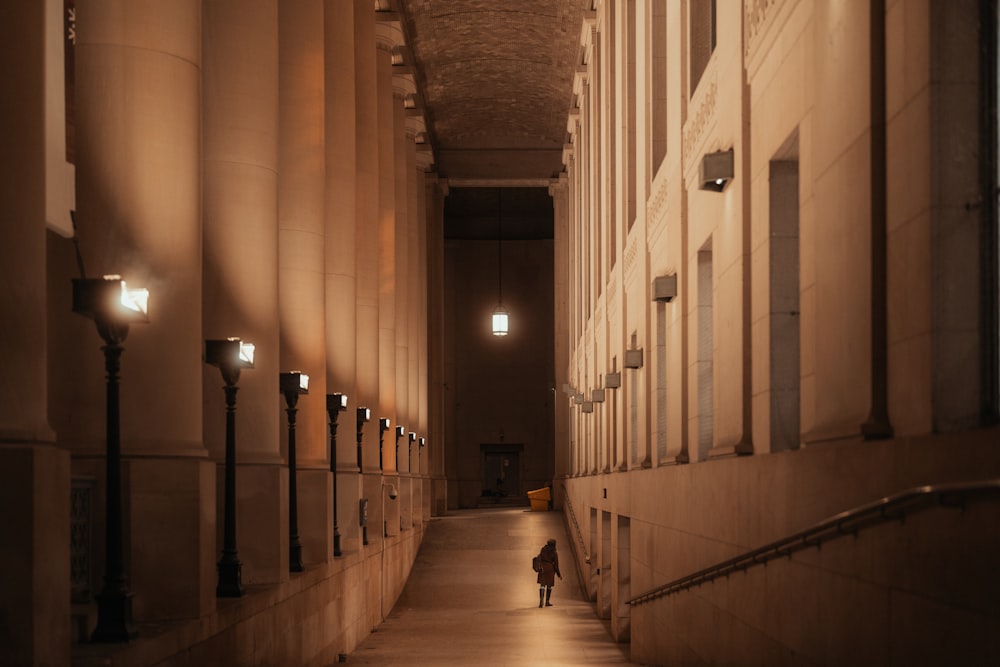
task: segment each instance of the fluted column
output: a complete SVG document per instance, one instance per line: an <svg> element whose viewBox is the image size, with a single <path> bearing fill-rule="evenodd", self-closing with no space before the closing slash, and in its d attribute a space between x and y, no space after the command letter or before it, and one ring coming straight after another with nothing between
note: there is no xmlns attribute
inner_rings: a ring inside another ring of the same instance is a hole
<svg viewBox="0 0 1000 667"><path fill-rule="evenodd" d="M309 393L298 398L296 415L297 515L303 563L324 562L332 546L332 506L328 454L328 414L326 410L327 377L326 318L325 199L326 178L325 159L324 5L323 0L307 0L279 4L279 168L278 172L280 371L297 370L310 375ZM280 428L286 441L288 429Z"/></svg>
<svg viewBox="0 0 1000 667"><path fill-rule="evenodd" d="M204 333L206 338L237 336L256 345L256 366L240 376L237 420L237 533L244 578L250 584L288 579L287 473L280 452L280 395L276 388L279 369L277 176L278 164L278 0L249 4L235 0L204 0L203 52L204 60L203 101L204 135ZM206 442L215 457L221 461L223 398L218 370L205 366Z"/></svg>
<svg viewBox="0 0 1000 667"><path fill-rule="evenodd" d="M202 323L200 107L201 75L201 1L189 0L167 3L127 0L107 0L78 4L75 80L78 239L89 278L117 272L130 283L150 290L150 324L133 326L121 359L122 372L120 410L126 575L134 598L133 613L136 620L196 617L214 608L214 522L208 507L215 507L213 467L206 457L202 433ZM92 323L73 315L73 323L59 333L81 338L79 374L54 401L55 426L78 456L74 472L96 474L102 486L104 464L91 455L104 456L103 358ZM153 551L142 546L160 541L164 533L174 538ZM96 525L95 541L102 542L103 523ZM74 349L58 343L60 354Z"/></svg>

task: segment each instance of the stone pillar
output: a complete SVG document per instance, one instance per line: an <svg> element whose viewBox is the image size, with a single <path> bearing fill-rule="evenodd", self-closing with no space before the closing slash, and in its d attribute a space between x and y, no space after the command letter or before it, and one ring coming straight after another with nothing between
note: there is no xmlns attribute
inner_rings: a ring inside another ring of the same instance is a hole
<svg viewBox="0 0 1000 667"><path fill-rule="evenodd" d="M150 289L150 323L133 326L123 346L120 411L126 573L133 595L133 611L136 621L198 617L214 609L215 566L213 562L215 486L202 438L202 323L200 107L201 77L201 1L193 0L163 3L112 0L78 5L75 57L75 150L77 170L77 235L88 277L119 273L133 286ZM59 417L54 424L76 456L74 473L93 473L97 490L104 489L104 382L102 344L91 322L69 314L73 321L60 334L78 336L79 342L60 340L57 354L80 355L81 361L65 371L72 376L52 404ZM103 545L104 521L96 521L94 543ZM67 294L70 288L66 275L60 291Z"/></svg>
<svg viewBox="0 0 1000 667"><path fill-rule="evenodd" d="M379 408L380 380L379 327L380 258L379 227L379 152L378 89L376 55L376 18L369 1L355 0L355 53L357 150L356 229L356 275L357 359L356 380L357 406L367 406L372 410L373 418L363 429L363 461L360 473L378 471L378 429L376 421ZM380 480L375 472L366 487L364 480L356 480L358 492L353 504L354 526L358 524L358 499L367 499L372 507L378 505ZM369 515L369 533L373 538L379 534L379 524L372 511Z"/></svg>
<svg viewBox="0 0 1000 667"><path fill-rule="evenodd" d="M427 473L430 478L429 500L432 515L441 516L447 512L447 482L444 469L445 452L444 421L444 271L443 200L447 193L447 186L435 176L427 176L426 183L427 262L428 326L428 426L427 445L421 455L426 458Z"/></svg>
<svg viewBox="0 0 1000 667"><path fill-rule="evenodd" d="M555 448L555 478L566 477L570 473L569 458L569 403L562 387L568 382L569 350L568 313L568 263L569 247L568 236L569 224L568 179L565 173L560 175L558 183L549 186L549 192L553 199L554 213L554 237L553 244L555 256L553 260L554 304L554 373L556 393L554 402ZM553 485L553 492L561 492L561 485Z"/></svg>
<svg viewBox="0 0 1000 667"><path fill-rule="evenodd" d="M328 279L323 241L326 237L325 202L327 182L325 162L324 0L308 0L301 2L279 4L279 80L280 118L278 158L279 275L280 371L300 370L310 376L309 394L299 397L297 408L296 447L297 469L297 520L303 563L325 562L332 551L332 482L327 454L328 448L326 317ZM280 431L287 452L287 425ZM347 22L347 31L353 35L352 26Z"/></svg>
<svg viewBox="0 0 1000 667"><path fill-rule="evenodd" d="M397 331L397 224L397 117L401 103L393 91L393 48L402 43L402 34L398 15L393 12L376 12L378 153L379 253L379 385L378 416L391 418L393 428L398 424L397 367L396 335ZM398 500L389 500L385 484L397 485L394 435L391 431L386 433L382 455L384 475L391 472L390 478L378 481L381 499L374 508L385 515L378 518L379 525L384 524L389 535L398 533ZM366 480L366 487L373 482Z"/></svg>
<svg viewBox="0 0 1000 667"><path fill-rule="evenodd" d="M415 270L417 290L416 340L417 422L417 440L411 460L415 487L414 510L414 523L423 525L430 520L429 485L427 478L427 447L420 448L421 441L426 442L429 431L428 326L428 308L429 300L428 289L427 172L432 166L433 158L428 146L421 143L415 147L415 204L413 209L416 229L416 266ZM423 135L418 134L418 139L423 140Z"/></svg>
<svg viewBox="0 0 1000 667"><path fill-rule="evenodd" d="M232 0L205 0L203 33L204 175L204 338L239 337L256 345L256 367L241 374L236 414L237 482L237 546L245 583L273 583L288 578L287 472L279 450L281 397L277 389L279 369L277 176L278 168L278 1L268 0L250 5ZM205 366L205 441L217 462L223 460L225 412L219 369Z"/></svg>
<svg viewBox="0 0 1000 667"><path fill-rule="evenodd" d="M358 64L374 56L374 36L365 38L361 29L364 22L374 24L370 5L361 2L345 3L340 0L326 0L325 4L326 172L326 334L328 392L345 394L349 397L348 408L337 420L337 451L331 454L336 477L337 523L342 552L359 549L358 500L361 495L356 454L356 407L367 405L368 396L361 392L357 379L358 367L359 319L356 251L366 235L358 233L360 216L365 198L359 196L359 160L368 158L359 153L361 81L356 75ZM361 44L367 44L367 59Z"/></svg>
<svg viewBox="0 0 1000 667"><path fill-rule="evenodd" d="M6 131L4 157L10 167L0 183L0 201L5 202L0 231L0 316L6 324L0 328L0 348L6 351L0 384L0 503L7 509L0 523L0 571L6 573L0 615L6 621L5 640L0 643L0 664L70 664L70 505L70 467L68 451L54 447L54 435L48 423L46 280L45 175L45 2L9 4L4 12L4 26L9 32L0 49L6 63L19 63L0 72L0 96L18 103L1 105L0 115Z"/></svg>

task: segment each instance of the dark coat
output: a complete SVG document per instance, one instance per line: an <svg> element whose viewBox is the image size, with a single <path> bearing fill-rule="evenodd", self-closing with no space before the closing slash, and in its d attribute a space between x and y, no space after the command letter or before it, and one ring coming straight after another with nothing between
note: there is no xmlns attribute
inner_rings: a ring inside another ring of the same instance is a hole
<svg viewBox="0 0 1000 667"><path fill-rule="evenodd" d="M555 576L557 575L561 578L558 556L555 546L547 544L542 548L539 556L541 564L541 569L537 575L537 583L541 585L550 586L554 586Z"/></svg>

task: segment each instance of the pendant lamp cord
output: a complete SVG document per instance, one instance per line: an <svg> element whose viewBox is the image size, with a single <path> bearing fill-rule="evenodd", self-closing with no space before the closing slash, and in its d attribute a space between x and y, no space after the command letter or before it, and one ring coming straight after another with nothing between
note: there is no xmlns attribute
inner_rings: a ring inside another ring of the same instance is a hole
<svg viewBox="0 0 1000 667"><path fill-rule="evenodd" d="M497 253L498 257L498 305L502 304L502 231L501 227L502 213L501 196L502 198L502 191L498 186L497 190L498 198L498 249Z"/></svg>

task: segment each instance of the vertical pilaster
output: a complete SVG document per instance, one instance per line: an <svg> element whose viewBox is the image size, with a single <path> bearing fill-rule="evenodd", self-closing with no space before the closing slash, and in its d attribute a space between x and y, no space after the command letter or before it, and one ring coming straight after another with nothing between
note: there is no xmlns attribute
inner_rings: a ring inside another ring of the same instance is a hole
<svg viewBox="0 0 1000 667"><path fill-rule="evenodd" d="M568 381L569 350L568 313L568 231L569 225L568 178L565 173L560 175L558 183L551 185L548 190L553 199L554 210L553 245L555 255L553 259L554 307L554 365L556 396L554 403L555 445L555 466L554 473L556 478L566 477L569 473L569 436L568 432L569 416L569 405L562 388ZM554 485L553 490L560 494L562 486Z"/></svg>
<svg viewBox="0 0 1000 667"><path fill-rule="evenodd" d="M204 59L203 96L204 232L203 245L205 338L239 337L256 345L255 368L241 374L236 416L237 456L237 523L238 545L245 583L268 583L288 579L287 473L280 452L280 396L277 385L279 371L277 174L278 168L278 2L274 0L248 4L234 0L205 0L202 51ZM218 370L205 365L205 441L217 459L221 459L222 392Z"/></svg>
<svg viewBox="0 0 1000 667"><path fill-rule="evenodd" d="M0 97L18 103L0 105L0 117L6 130L4 159L10 167L0 181L0 200L5 204L0 229L0 315L7 324L0 328L0 348L5 352L4 371L0 376L0 501L8 509L0 523L0 571L6 573L0 615L6 622L5 641L0 642L0 664L68 664L70 659L69 604L71 585L67 566L70 543L70 468L68 452L53 446L54 436L48 424L47 317L46 313L45 142L45 2L10 4L4 12L4 26L9 32L0 49L4 62L19 64L0 71Z"/></svg>

